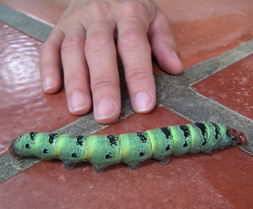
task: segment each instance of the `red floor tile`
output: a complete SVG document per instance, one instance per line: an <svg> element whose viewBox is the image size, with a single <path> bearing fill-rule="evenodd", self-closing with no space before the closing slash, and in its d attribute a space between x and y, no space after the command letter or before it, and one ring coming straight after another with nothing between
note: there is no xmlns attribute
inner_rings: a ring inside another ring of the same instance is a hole
<svg viewBox="0 0 253 209"><path fill-rule="evenodd" d="M12 140L19 135L32 130L48 131L56 129L75 119L75 118L68 113L63 92L53 96L47 96L42 93L39 71L39 52L40 42L33 39L0 22L0 96L1 100L0 105L0 112L1 116L0 125L0 130L1 134L0 141L0 154L4 152Z"/></svg>
<svg viewBox="0 0 253 209"><path fill-rule="evenodd" d="M44 162L37 165L4 183L0 186L0 209L13 208L25 209L26 208L87 208L91 209L102 208L130 208L142 208L179 209L183 208L194 209L200 209L204 208L209 209L231 209L233 208L248 209L253 205L253 201L251 197L253 185L251 178L253 172L252 159L236 148L216 153L212 156L200 155L182 157L173 159L169 165L162 165L154 161L148 161L139 168L135 170L130 170L126 167L122 165L116 166L104 172L97 173L88 165L84 165L78 168L70 170L63 169L63 163L57 162ZM173 125L181 123L186 123L187 121L174 113L158 108L149 115L134 115L123 121L119 124L115 125L99 133L113 133L113 134L150 128L152 123L156 126ZM10 201L14 196L16 201Z"/></svg>
<svg viewBox="0 0 253 209"><path fill-rule="evenodd" d="M241 209L248 209L253 207L253 202L252 198L253 190L253 183L252 179L253 173L253 158L245 153L238 149L231 148L220 153L216 155L198 158L198 162L205 171L203 177L212 185L214 190L219 191L220 197L225 199L234 205L234 208Z"/></svg>
<svg viewBox="0 0 253 209"><path fill-rule="evenodd" d="M198 83L193 86L197 91L204 95L209 97L230 108L252 119L253 119L253 89L252 85L253 79L253 54L243 60L234 64L210 77L209 78Z"/></svg>
<svg viewBox="0 0 253 209"><path fill-rule="evenodd" d="M183 61L186 67L187 67L222 53L227 50L232 48L238 45L242 42L249 40L253 38L253 7L252 0L246 0L242 1L234 0L208 0L204 1L200 0L189 1L181 0L174 1L158 0L157 3L169 18L172 24L172 31L174 32L177 42L178 48L182 56ZM54 0L53 3L49 0L44 0L36 1L36 5L33 0L0 0L2 3L33 16L38 17L50 23L55 24L67 5L68 0Z"/></svg>

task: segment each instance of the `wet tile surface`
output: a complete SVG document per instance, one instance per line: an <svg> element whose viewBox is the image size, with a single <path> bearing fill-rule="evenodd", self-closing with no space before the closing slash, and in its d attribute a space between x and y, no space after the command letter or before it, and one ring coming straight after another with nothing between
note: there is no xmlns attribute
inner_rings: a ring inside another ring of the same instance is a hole
<svg viewBox="0 0 253 209"><path fill-rule="evenodd" d="M253 89L252 85L253 79L253 55L252 55L236 63L206 79L192 86L197 90L197 91L204 95L209 97L230 108L237 112L238 112L247 117L253 119Z"/></svg>
<svg viewBox="0 0 253 209"><path fill-rule="evenodd" d="M239 2L236 0L223 0L219 1L207 0L208 1L197 0L193 2L181 0L176 1L158 0L157 3L167 16L172 24L172 32L173 30L177 42L178 48L182 56L183 61L186 67L222 53L223 52L234 47L243 42L253 38L253 24L252 20L253 16L253 5L251 0L244 0L243 2ZM18 10L39 18L53 24L56 24L59 18L67 6L68 2L67 0L62 1L58 0L51 1L47 0L36 1L36 5L32 0L0 0L3 3Z"/></svg>
<svg viewBox="0 0 253 209"><path fill-rule="evenodd" d="M61 162L44 162L37 165L2 184L0 188L0 208L39 208L81 208L85 207L90 209L101 208L154 208L159 206L159 208L213 208L222 208L226 209L234 208L247 209L253 205L250 192L252 193L253 184L249 177L253 175L252 158L235 148L215 153L212 157L204 155L199 155L175 158L167 165L162 165L157 162L149 160L136 170L130 170L126 167L122 165L116 166L104 172L97 173L91 166L85 164L78 168L70 170L66 170ZM162 108L158 108L151 114L142 116L140 115L134 115L123 121L100 132L100 134L115 134L142 129L143 130L150 128L152 123L156 126L173 125L181 123L188 123L186 120L172 112L165 110ZM14 201L9 201L12 197L16 197ZM243 186L244 189L237 189ZM236 164L237 169L233 169Z"/></svg>
<svg viewBox="0 0 253 209"><path fill-rule="evenodd" d="M0 98L1 96L0 111L1 116L0 125L0 130L1 134L0 141L0 155L4 152L13 139L19 135L32 130L45 131L53 130L62 126L76 119L68 113L65 101L65 95L62 93L52 96L47 96L42 93L40 81L39 64L39 48L41 43L8 26L5 24L0 22Z"/></svg>

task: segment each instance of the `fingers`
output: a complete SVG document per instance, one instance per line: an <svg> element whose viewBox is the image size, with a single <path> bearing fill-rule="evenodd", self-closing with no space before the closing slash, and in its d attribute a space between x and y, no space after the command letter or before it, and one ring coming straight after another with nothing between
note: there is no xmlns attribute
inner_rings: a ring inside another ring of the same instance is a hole
<svg viewBox="0 0 253 209"><path fill-rule="evenodd" d="M43 89L45 93L54 93L58 91L60 89L61 85L61 75L60 70L61 72L60 65L61 67L60 60L60 49L62 41L64 37L64 33L56 28L55 28L50 35L48 39L41 47L41 56L40 60L41 76Z"/></svg>
<svg viewBox="0 0 253 209"><path fill-rule="evenodd" d="M85 45L85 33L84 29L82 25L77 25L71 28L71 32L67 32L64 40L62 44L61 53L62 61L64 72L64 81L69 111L74 114L80 115L86 113L90 110L91 106L91 98L90 94L89 81L88 68L85 59L84 47Z"/></svg>
<svg viewBox="0 0 253 209"><path fill-rule="evenodd" d="M113 36L114 30L113 24L105 23L100 23L90 26L87 30L87 36L85 49L86 55L87 60L89 68L92 94L94 105L94 113L95 119L99 122L104 123L111 122L117 119L119 116L121 108L120 90L118 70L117 67L117 61L115 45Z"/></svg>
<svg viewBox="0 0 253 209"><path fill-rule="evenodd" d="M156 10L153 4L145 3L141 1L113 1L109 3L101 3L101 1L93 1L89 4L85 4L84 9L77 4L67 12L58 27L55 28L46 42L42 47L41 58L41 75L43 82L44 91L48 93L54 93L60 89L61 85L61 63L63 67L64 79L69 111L72 113L80 115L88 112L93 104L94 114L96 121L103 123L108 123L114 121L119 117L121 106L119 76L117 62L117 51L115 46L114 37L116 31L119 56L120 54L125 70L125 76L130 97L133 109L137 112L143 113L151 111L156 104L155 85L152 66L151 52L152 50L162 68L168 72L174 74L181 73L183 69L182 64L176 52L175 45L166 17ZM112 13L108 9L116 9ZM151 45L149 42L148 35L150 37Z"/></svg>
<svg viewBox="0 0 253 209"><path fill-rule="evenodd" d="M156 102L155 93L155 84L152 69L151 55L151 51L147 36L147 25L143 22L135 18L126 18L119 21L118 26L118 47L119 53L123 61L124 66L125 70L125 76L131 100L132 105L134 110L141 113L151 111L154 107Z"/></svg>
<svg viewBox="0 0 253 209"><path fill-rule="evenodd" d="M167 20L166 16L159 12L156 17L152 23L150 27L149 33L153 52L158 61L158 62L162 69L172 74L178 74L183 72L183 65L176 50L176 46L175 41L171 32L168 20Z"/></svg>

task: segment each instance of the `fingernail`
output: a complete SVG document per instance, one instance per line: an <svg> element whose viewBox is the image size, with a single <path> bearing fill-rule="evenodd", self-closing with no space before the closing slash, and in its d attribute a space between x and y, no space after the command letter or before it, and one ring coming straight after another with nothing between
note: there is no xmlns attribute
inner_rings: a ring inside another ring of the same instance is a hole
<svg viewBox="0 0 253 209"><path fill-rule="evenodd" d="M171 65L170 72L173 74L179 74L183 73L184 69L183 71L183 64L181 60L180 54L174 51L172 52L171 53L171 57L175 59L171 60L169 65Z"/></svg>
<svg viewBox="0 0 253 209"><path fill-rule="evenodd" d="M111 99L103 98L105 99L103 99L96 105L95 106L94 115L95 113L95 118L100 120L103 119L110 118L113 114L114 116L115 109L116 111L116 106L115 102Z"/></svg>
<svg viewBox="0 0 253 209"><path fill-rule="evenodd" d="M171 51L171 56L172 56L178 59L179 61L180 59L180 57L178 53L174 51Z"/></svg>
<svg viewBox="0 0 253 209"><path fill-rule="evenodd" d="M89 98L85 95L78 91L76 91L70 96L69 100L69 104L70 112L77 113L75 112L79 112L85 110L87 106L89 103Z"/></svg>
<svg viewBox="0 0 253 209"><path fill-rule="evenodd" d="M54 82L52 78L50 77L46 78L43 82L43 87L44 91L47 91L53 88Z"/></svg>
<svg viewBox="0 0 253 209"><path fill-rule="evenodd" d="M136 110L139 112L144 112L149 110L150 109L151 99L149 95L145 92L139 92L135 95L135 99L134 101Z"/></svg>

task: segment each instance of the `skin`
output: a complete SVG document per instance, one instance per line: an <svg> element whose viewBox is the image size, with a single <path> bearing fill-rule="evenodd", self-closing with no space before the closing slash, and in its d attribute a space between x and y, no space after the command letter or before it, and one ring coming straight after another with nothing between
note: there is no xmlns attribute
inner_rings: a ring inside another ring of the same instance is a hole
<svg viewBox="0 0 253 209"><path fill-rule="evenodd" d="M183 69L182 63L176 51L176 45L170 27L168 19L165 15L153 1L149 0L71 0L67 8L47 40L42 46L41 51L41 74L44 92L49 94L56 93L64 84L67 98L68 108L71 113L77 115L82 115L88 113L93 107L95 120L100 123L110 123L117 120L121 111L121 105L120 84L118 68L117 56L119 56L124 66L124 72L127 86L133 110L138 113L146 113L151 111L156 105L156 89L154 79L152 63L152 54L157 59L158 63L163 70L171 74L178 74L182 73ZM62 72L64 79L61 79Z"/></svg>

